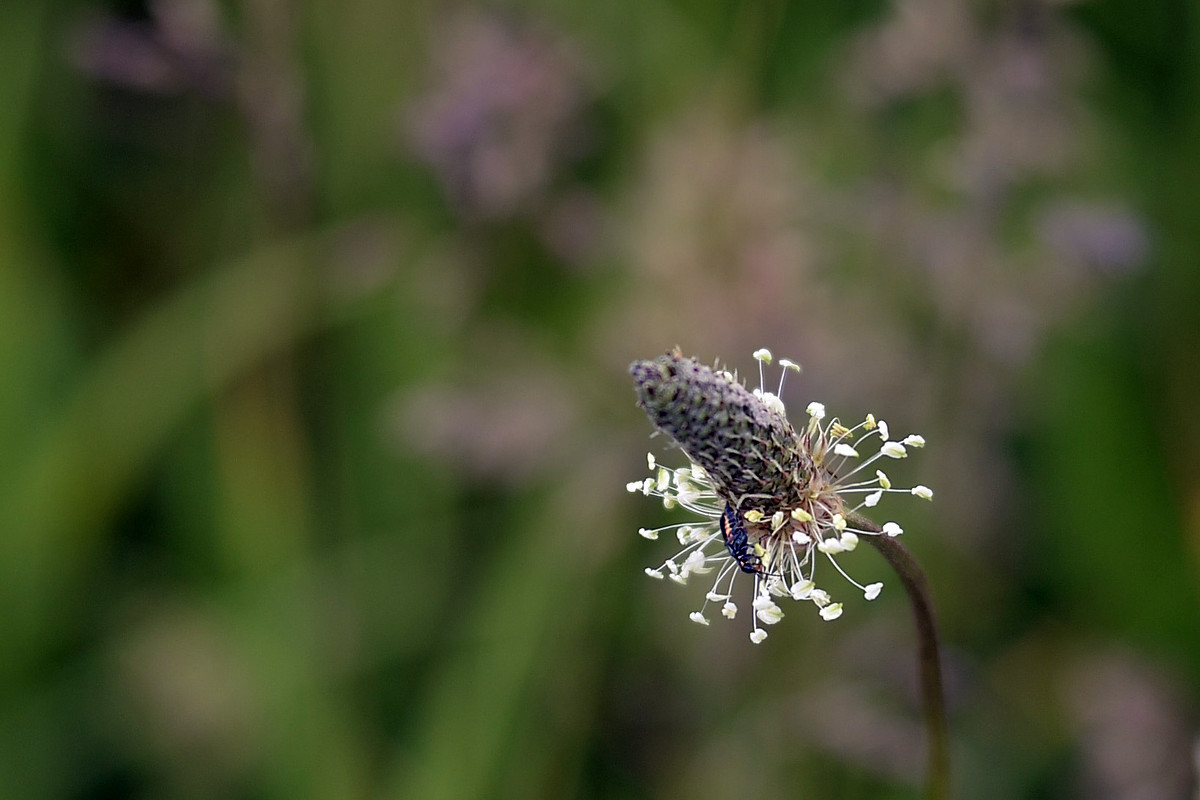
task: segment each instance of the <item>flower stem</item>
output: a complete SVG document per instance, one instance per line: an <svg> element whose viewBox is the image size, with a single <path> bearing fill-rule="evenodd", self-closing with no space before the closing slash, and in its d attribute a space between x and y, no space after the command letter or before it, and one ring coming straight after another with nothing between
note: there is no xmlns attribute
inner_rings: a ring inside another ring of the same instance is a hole
<svg viewBox="0 0 1200 800"><path fill-rule="evenodd" d="M931 594L925 573L907 549L893 538L884 535L862 537L881 553L901 579L909 596L915 619L919 641L919 662L924 714L928 737L927 780L927 795L930 800L946 800L949 796L949 759L948 736L938 637ZM882 529L870 519L854 513L852 524L862 529L879 533Z"/></svg>

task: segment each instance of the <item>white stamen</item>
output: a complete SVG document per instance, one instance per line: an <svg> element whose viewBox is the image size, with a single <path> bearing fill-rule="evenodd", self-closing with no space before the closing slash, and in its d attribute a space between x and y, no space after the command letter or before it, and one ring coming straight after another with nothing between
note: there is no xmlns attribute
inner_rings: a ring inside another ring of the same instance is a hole
<svg viewBox="0 0 1200 800"><path fill-rule="evenodd" d="M791 589L791 596L798 601L808 599L813 593L815 589L815 585L811 579L796 583Z"/></svg>
<svg viewBox="0 0 1200 800"><path fill-rule="evenodd" d="M758 394L763 402L769 409L782 416L786 416L786 407L780 398L775 394L767 392L758 392L756 389L756 394Z"/></svg>
<svg viewBox="0 0 1200 800"><path fill-rule="evenodd" d="M758 619L767 624L776 624L783 618L784 614L781 608L767 597L763 596L759 596L753 604Z"/></svg>

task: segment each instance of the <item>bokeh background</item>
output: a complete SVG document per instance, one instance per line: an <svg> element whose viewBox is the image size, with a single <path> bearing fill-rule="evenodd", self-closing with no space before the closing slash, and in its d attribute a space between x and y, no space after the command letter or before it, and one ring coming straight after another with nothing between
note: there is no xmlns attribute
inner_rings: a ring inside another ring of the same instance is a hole
<svg viewBox="0 0 1200 800"><path fill-rule="evenodd" d="M623 486L643 475L650 425L634 404L627 363L673 347L751 373L757 346L804 363L783 397L795 411L817 398L848 420L870 411L929 440L893 477L934 487L936 502L882 504L930 575L945 637L956 785L962 798L1195 799L1200 725L1200 11L1182 0L1068 2L623 0L478 4L386 0L24 0L0 4L0 796L22 799L918 798L923 764L911 618L897 584L870 606L847 590L845 616L828 624L800 605L755 648L745 618L704 628L687 622L703 590L650 581L641 571L670 553L635 530L677 518ZM846 559L860 581L891 579L869 548Z"/></svg>

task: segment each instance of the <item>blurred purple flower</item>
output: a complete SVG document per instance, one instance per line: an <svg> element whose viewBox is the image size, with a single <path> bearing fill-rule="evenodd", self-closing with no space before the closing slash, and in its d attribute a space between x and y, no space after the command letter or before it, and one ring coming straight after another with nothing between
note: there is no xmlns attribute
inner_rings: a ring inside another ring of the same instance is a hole
<svg viewBox="0 0 1200 800"><path fill-rule="evenodd" d="M1186 691L1142 657L1130 652L1117 651L1087 656L1066 678L1069 709L1079 736L1081 796L1101 800L1189 800L1196 796L1191 759L1194 733L1186 712Z"/></svg>
<svg viewBox="0 0 1200 800"><path fill-rule="evenodd" d="M493 481L508 486L520 486L559 462L569 450L570 433L578 412L559 375L528 370L464 386L428 385L413 388L397 398L387 422L392 438L399 446L449 464L470 478Z"/></svg>
<svg viewBox="0 0 1200 800"><path fill-rule="evenodd" d="M167 95L194 90L213 96L223 95L231 86L232 50L221 30L219 10L211 0L150 0L148 19L129 19L112 16L96 17L80 24L72 38L69 51L70 61L82 72L94 80L133 91Z"/></svg>
<svg viewBox="0 0 1200 800"><path fill-rule="evenodd" d="M1118 274L1129 272L1141 266L1147 257L1150 247L1149 235L1140 219L1128 210L1113 204L1089 204L1077 202L1062 202L1045 210L1038 224L1040 237L1062 257L1071 259L1103 273Z"/></svg>
<svg viewBox="0 0 1200 800"><path fill-rule="evenodd" d="M589 97L581 57L568 41L536 24L481 11L462 11L449 18L435 31L431 48L433 80L429 91L405 110L405 135L415 155L430 166L460 214L473 219L492 220L517 217L540 206L561 167L578 157L587 144L581 114Z"/></svg>

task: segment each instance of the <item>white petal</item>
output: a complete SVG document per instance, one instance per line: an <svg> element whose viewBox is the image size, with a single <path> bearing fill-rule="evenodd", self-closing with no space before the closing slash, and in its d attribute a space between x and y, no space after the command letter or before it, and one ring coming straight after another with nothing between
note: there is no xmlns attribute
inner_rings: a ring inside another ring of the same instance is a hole
<svg viewBox="0 0 1200 800"><path fill-rule="evenodd" d="M834 446L833 450L836 455L847 457L858 457L858 453L853 447L846 443L842 442Z"/></svg>
<svg viewBox="0 0 1200 800"><path fill-rule="evenodd" d="M890 537L895 537L900 535L903 533L903 529L897 523L889 521L882 526L882 533L883 533Z"/></svg>
<svg viewBox="0 0 1200 800"><path fill-rule="evenodd" d="M903 445L896 442L887 442L880 448L880 452L884 455L896 459L905 458L907 453Z"/></svg>
<svg viewBox="0 0 1200 800"><path fill-rule="evenodd" d="M869 601L876 599L881 592L883 585L881 582L878 582L867 585L864 589L864 597Z"/></svg>
<svg viewBox="0 0 1200 800"><path fill-rule="evenodd" d="M923 499L931 501L933 498L933 491L929 488L923 485L919 485L914 487L910 490L913 495Z"/></svg>
<svg viewBox="0 0 1200 800"><path fill-rule="evenodd" d="M708 620L701 612L697 611L689 613L689 619L694 622L706 626L710 624Z"/></svg>
<svg viewBox="0 0 1200 800"><path fill-rule="evenodd" d="M835 603L822 608L819 613L821 617L827 621L831 621L841 616L842 612L842 603Z"/></svg>

